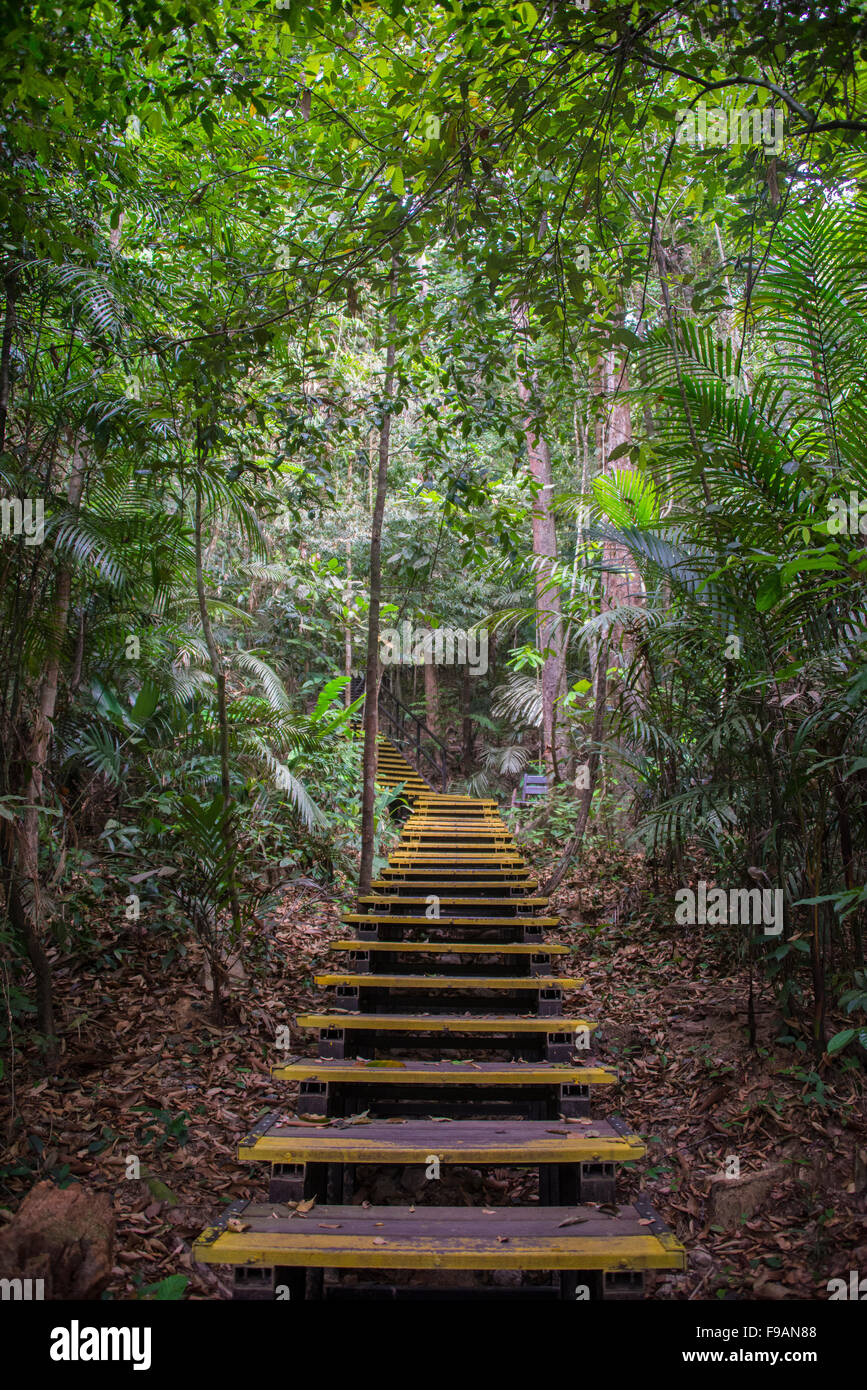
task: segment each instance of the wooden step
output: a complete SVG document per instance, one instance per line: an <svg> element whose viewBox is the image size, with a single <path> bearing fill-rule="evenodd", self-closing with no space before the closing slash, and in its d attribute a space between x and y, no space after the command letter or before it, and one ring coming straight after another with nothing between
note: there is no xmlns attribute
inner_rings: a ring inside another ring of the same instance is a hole
<svg viewBox="0 0 867 1390"><path fill-rule="evenodd" d="M624 1133L604 1120L572 1125L553 1121L515 1120L426 1120L412 1119L383 1121L336 1119L322 1123L297 1121L276 1114L265 1117L239 1146L239 1160L277 1163L426 1164L434 1154L442 1164L476 1164L485 1166L530 1165L549 1163L629 1162L646 1156L645 1146L637 1135Z"/></svg>
<svg viewBox="0 0 867 1390"><path fill-rule="evenodd" d="M481 954L500 955L534 955L538 956L569 955L570 951L568 946L546 943L485 943L469 941L447 942L367 941L359 939L342 939L329 943L329 950L364 953L376 951L400 954L411 952L438 954L474 955Z"/></svg>
<svg viewBox="0 0 867 1390"><path fill-rule="evenodd" d="M636 1270L685 1268L685 1252L671 1233L651 1234L637 1208L624 1205L615 1217L592 1207L433 1207L317 1206L303 1215L283 1204L248 1203L226 1213L222 1224L209 1227L193 1245L194 1258L202 1262L286 1267L400 1269Z"/></svg>
<svg viewBox="0 0 867 1390"><path fill-rule="evenodd" d="M502 846L506 852L517 853L517 848L513 839L506 832L485 827L474 829L453 830L436 828L430 829L415 829L400 840L400 847L411 850L423 849L430 853L441 848L452 847L456 850L471 850L478 846L477 853L486 848L494 850Z"/></svg>
<svg viewBox="0 0 867 1390"><path fill-rule="evenodd" d="M477 824L508 828L501 815L493 810L483 812L470 817L468 813L447 813L444 809L436 812L426 809L421 811L417 804L403 829L413 826L424 826L452 828Z"/></svg>
<svg viewBox="0 0 867 1390"><path fill-rule="evenodd" d="M345 1085L447 1087L462 1086L485 1087L533 1087L614 1085L618 1074L608 1066L590 1066L578 1063L536 1062L434 1061L324 1059L291 1059L270 1069L274 1080L301 1082L321 1082Z"/></svg>
<svg viewBox="0 0 867 1390"><path fill-rule="evenodd" d="M469 821L464 818L436 818L420 817L414 813L406 822L402 828L401 839L408 839L421 832L430 831L467 835L488 830L514 839L509 829L501 819L496 817L487 817Z"/></svg>
<svg viewBox="0 0 867 1390"><path fill-rule="evenodd" d="M439 1087L456 1085L493 1086L607 1085L616 1083L617 1075L611 1067L568 1062L503 1062L434 1060L426 1061L391 1059L291 1059L270 1069L273 1079L291 1081L319 1081L350 1084L425 1086L432 1085Z"/></svg>
<svg viewBox="0 0 867 1390"><path fill-rule="evenodd" d="M440 895L440 905L462 905L478 907L492 906L518 908L547 907L548 897L525 898L521 897L464 897L445 895ZM382 893L377 895L366 895L359 897L358 903L379 906L394 904L405 906L411 903L423 906L428 905L426 896L399 896Z"/></svg>
<svg viewBox="0 0 867 1390"><path fill-rule="evenodd" d="M423 867L433 862L451 865L471 867L493 865L524 867L527 863L523 856L516 853L465 853L461 854L445 851L441 853L428 851L424 852L397 847L389 856L389 865L416 864Z"/></svg>
<svg viewBox="0 0 867 1390"><path fill-rule="evenodd" d="M468 876L461 876L456 882L444 883L438 876L419 879L375 879L371 884L372 889L387 892L395 892L404 888L413 893L424 892L425 896L432 895L441 896L443 891L447 893L463 890L467 891L498 890L512 887L532 891L538 888L538 879L510 878L501 879L483 878L475 879Z"/></svg>
<svg viewBox="0 0 867 1390"><path fill-rule="evenodd" d="M301 1014L296 1017L296 1026L305 1029L339 1029L352 1032L367 1031L414 1033L471 1034L540 1034L594 1031L598 1025L586 1019L556 1015L546 1016L463 1014L411 1014L383 1013L332 1012Z"/></svg>
<svg viewBox="0 0 867 1390"><path fill-rule="evenodd" d="M314 975L316 985L323 988L341 985L365 989L426 989L431 991L450 990L486 991L490 990L529 991L545 989L576 988L584 982L571 977L543 976L500 977L494 976L465 976L441 974L413 975L409 974L337 973Z"/></svg>
<svg viewBox="0 0 867 1390"><path fill-rule="evenodd" d="M478 878L504 878L522 883L529 873L528 866L519 864L502 866L485 863L440 867L429 865L394 865L390 863L381 871L406 878L421 878L425 875L441 878L465 878L469 884Z"/></svg>
<svg viewBox="0 0 867 1390"><path fill-rule="evenodd" d="M402 847L411 853L418 852L443 854L448 858L450 851L461 852L512 854L516 853L516 847L509 837L499 835L469 834L465 837L457 837L446 832L439 832L429 835L424 834L402 843Z"/></svg>
<svg viewBox="0 0 867 1390"><path fill-rule="evenodd" d="M518 917L463 916L452 917L444 915L427 923L426 929L435 922L437 929L458 927L464 930L474 927L505 928L553 928L560 925L562 919L558 916ZM411 916L410 915L363 913L352 912L341 915L340 922L346 924L363 924L369 927L388 926L425 926L427 920L423 914ZM370 899L375 903L381 899Z"/></svg>

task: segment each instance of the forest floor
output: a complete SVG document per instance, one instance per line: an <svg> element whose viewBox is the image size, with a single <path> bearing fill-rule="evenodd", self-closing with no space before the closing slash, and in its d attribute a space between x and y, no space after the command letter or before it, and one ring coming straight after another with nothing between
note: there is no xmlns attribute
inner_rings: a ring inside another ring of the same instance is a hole
<svg viewBox="0 0 867 1390"><path fill-rule="evenodd" d="M655 1279L655 1298L825 1299L829 1279L867 1270L867 1145L863 1073L838 1066L816 1073L808 1055L774 1040L786 1030L767 988L756 988L757 1047L747 1046L747 976L698 929L655 919L644 861L591 843L580 868L553 899L564 920L558 937L573 947L562 973L583 976L587 984L570 999L602 1024L595 1055L619 1068L621 1083L597 1105L597 1114L618 1113L646 1140L649 1156L620 1175L617 1198L628 1201L642 1187L690 1252L686 1275ZM229 1297L227 1272L193 1262L190 1243L227 1202L266 1195L267 1170L237 1161L237 1143L263 1112L291 1104L292 1089L270 1080L278 1027L290 1026L293 1053L314 1054L311 1039L293 1028L294 1013L323 1001L312 974L327 963L329 941L343 933L338 918L349 902L302 886L290 889L268 924L271 964L233 984L233 1018L221 1027L211 1022L202 964L194 951L166 969L164 940L125 933L121 958L60 961L57 970L58 1002L67 1045L58 1077L34 1080L33 1058L18 1056L15 1071L16 1124L0 1168L0 1206L13 1210L35 1179L73 1180L110 1195L118 1218L115 1263L107 1298L126 1299L172 1275L188 1275L187 1298ZM709 1188L736 1158L742 1175L768 1174L762 1206L727 1229L707 1223ZM533 1200L535 1178L505 1169L482 1181L468 1174L470 1197L498 1203ZM401 1199L388 1170L380 1170L369 1196ZM116 928L94 925L106 953L117 945ZM411 1200L460 1201L450 1181L438 1193ZM142 1178L127 1178L132 1154L140 1160Z"/></svg>

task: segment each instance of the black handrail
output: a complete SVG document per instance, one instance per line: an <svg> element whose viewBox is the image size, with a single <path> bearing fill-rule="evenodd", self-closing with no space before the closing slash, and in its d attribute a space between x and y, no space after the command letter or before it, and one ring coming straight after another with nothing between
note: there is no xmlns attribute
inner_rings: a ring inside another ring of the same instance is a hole
<svg viewBox="0 0 867 1390"><path fill-rule="evenodd" d="M383 683L379 693L379 710L383 725L387 727L390 735L400 748L410 748L414 751L416 768L421 773L420 760L424 759L440 782L442 792L447 790L447 746ZM438 756L430 753L423 743L425 738L438 749ZM414 728L406 728L411 721Z"/></svg>
<svg viewBox="0 0 867 1390"><path fill-rule="evenodd" d="M413 753L416 770L422 772L420 764L422 760L431 768L434 780L439 782L443 793L447 788L447 746L383 683L379 692L378 708L381 729L400 749L407 749ZM352 699L356 699L366 689L363 675L352 678L351 689ZM424 742L434 745L434 751L430 752Z"/></svg>

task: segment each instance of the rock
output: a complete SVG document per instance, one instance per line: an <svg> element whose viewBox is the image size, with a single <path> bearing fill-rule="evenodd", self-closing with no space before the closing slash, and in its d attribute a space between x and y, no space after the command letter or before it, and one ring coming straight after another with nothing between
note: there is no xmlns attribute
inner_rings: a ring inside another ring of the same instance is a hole
<svg viewBox="0 0 867 1390"><path fill-rule="evenodd" d="M707 1209L707 1226L720 1226L727 1230L737 1227L741 1220L753 1214L767 1198L774 1187L788 1176L787 1170L780 1164L770 1168L736 1178L719 1177L712 1180Z"/></svg>
<svg viewBox="0 0 867 1390"><path fill-rule="evenodd" d="M97 1300L112 1276L115 1219L111 1202L105 1194L89 1192L79 1184L61 1189L44 1180L29 1192L11 1221L0 1232L0 1278L40 1278L45 1280L44 1298L58 1300Z"/></svg>

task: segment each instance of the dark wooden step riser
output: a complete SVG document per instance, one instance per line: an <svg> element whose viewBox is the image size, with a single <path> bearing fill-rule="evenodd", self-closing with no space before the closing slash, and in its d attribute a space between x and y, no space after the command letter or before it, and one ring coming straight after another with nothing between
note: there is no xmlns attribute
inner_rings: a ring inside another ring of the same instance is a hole
<svg viewBox="0 0 867 1390"><path fill-rule="evenodd" d="M389 1087L387 1092L377 1089L376 1083L301 1083L297 1108L299 1114L345 1117L367 1111L372 1117L445 1115L450 1117L487 1118L507 1117L557 1121L561 1117L585 1117L590 1114L591 1087L579 1085L498 1087L494 1095L477 1086L451 1086L446 1090L437 1086Z"/></svg>
<svg viewBox="0 0 867 1390"><path fill-rule="evenodd" d="M429 993L418 989L410 991L389 988L363 989L353 992L344 986L336 991L336 1002L340 1008L357 1013L396 1014L450 1012L461 1010L481 1015L490 1014L523 1016L531 1009L541 1017L556 1017L563 1012L562 991L539 990L539 1006L535 1005L532 991L518 991L498 990L495 995L465 989L450 995L443 986Z"/></svg>
<svg viewBox="0 0 867 1390"><path fill-rule="evenodd" d="M277 1296L274 1289L281 1289L281 1298L293 1297L297 1300L338 1302L365 1301L419 1302L440 1301L488 1301L531 1302L576 1301L580 1286L582 1301L629 1301L643 1298L645 1285L642 1272L609 1273L596 1271L580 1271L561 1274L555 1282L515 1286L491 1285L456 1285L446 1288L415 1283L402 1285L356 1281L344 1283L318 1278L320 1271L273 1269L248 1270L236 1266L232 1297L234 1301L274 1302Z"/></svg>
<svg viewBox="0 0 867 1390"><path fill-rule="evenodd" d="M350 1201L359 1184L365 1181L365 1165L353 1164L272 1164L267 1199L275 1203L286 1203L314 1198L317 1202L337 1204ZM616 1193L617 1165L611 1162L570 1164L523 1164L518 1166L537 1175L540 1206L554 1206L614 1202ZM396 1164L404 1174L417 1175L418 1201L423 1201L428 1181L433 1192L440 1180L425 1178L425 1165ZM451 1166L485 1172L485 1165L471 1162L443 1166L440 1171L446 1174ZM470 1126L473 1121L462 1115L461 1121ZM376 1162L370 1168L391 1165Z"/></svg>
<svg viewBox="0 0 867 1390"><path fill-rule="evenodd" d="M477 1034L468 1034L449 1047L432 1035L400 1034L388 1032L381 1034L355 1034L348 1030L342 1039L328 1039L320 1041L319 1054L320 1059L337 1059L386 1060L394 1054L435 1053L437 1058L448 1059L454 1054L457 1061L469 1054L493 1060L561 1063L586 1062L591 1054L589 1049L576 1051L573 1041L566 1035L557 1035L557 1040L548 1040L547 1036L521 1034L509 1039L493 1039Z"/></svg>
<svg viewBox="0 0 867 1390"><path fill-rule="evenodd" d="M377 951L372 955L366 956L356 952L345 952L346 967L354 973L416 974L424 962L429 962L436 972L456 979L476 977L484 967L484 973L493 978L546 976L550 974L558 957L541 957L537 961L528 956L510 956L500 964L497 957L489 954L475 955L475 965L446 963L440 954L412 953L409 957L399 955L397 946L394 952Z"/></svg>

